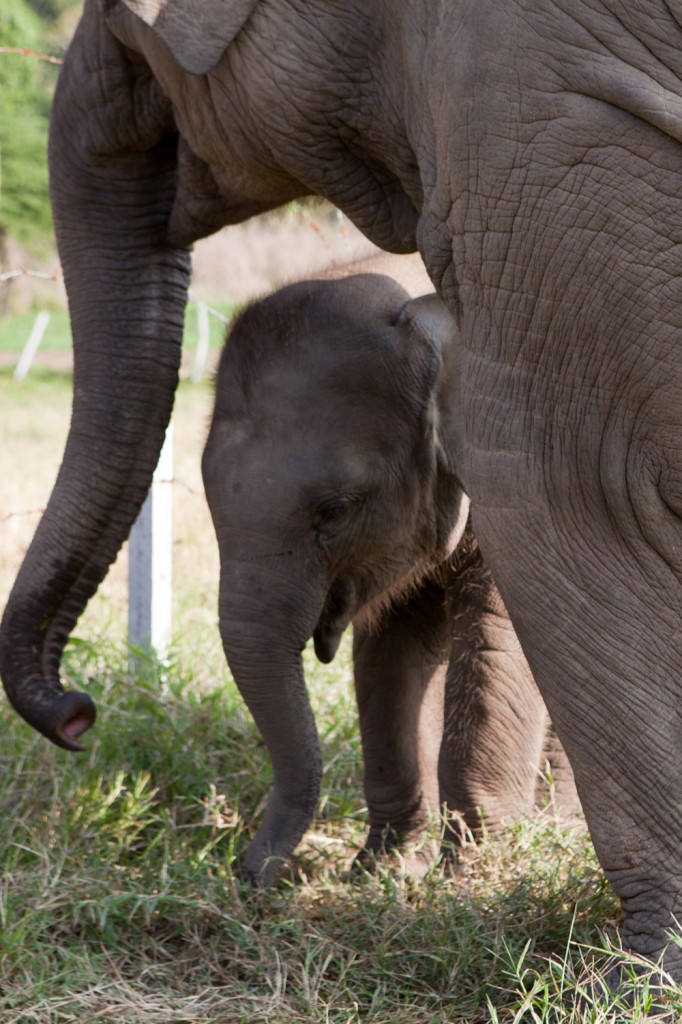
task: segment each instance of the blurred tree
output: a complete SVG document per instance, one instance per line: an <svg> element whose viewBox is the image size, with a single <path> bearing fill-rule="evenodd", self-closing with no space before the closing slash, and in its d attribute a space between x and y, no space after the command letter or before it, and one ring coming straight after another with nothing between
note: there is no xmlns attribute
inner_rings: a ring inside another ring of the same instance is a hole
<svg viewBox="0 0 682 1024"><path fill-rule="evenodd" d="M27 6L31 8L42 21L47 22L57 21L67 10L74 7L74 0L26 0Z"/></svg>
<svg viewBox="0 0 682 1024"><path fill-rule="evenodd" d="M40 245L50 238L52 231L48 194L46 155L47 132L50 102L58 71L57 67L33 57L12 53L0 53L0 228L13 235L25 244ZM23 0L0 0L0 47L24 47L40 51L47 29L32 7L61 7L61 0L46 0L30 5Z"/></svg>

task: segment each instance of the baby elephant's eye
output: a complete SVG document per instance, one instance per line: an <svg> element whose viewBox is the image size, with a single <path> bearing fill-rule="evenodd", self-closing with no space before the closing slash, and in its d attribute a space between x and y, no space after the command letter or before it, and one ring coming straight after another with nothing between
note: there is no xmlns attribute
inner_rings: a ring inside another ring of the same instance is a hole
<svg viewBox="0 0 682 1024"><path fill-rule="evenodd" d="M359 503L358 497L353 495L342 495L332 497L316 503L312 513L313 527L316 532L323 532L341 524Z"/></svg>

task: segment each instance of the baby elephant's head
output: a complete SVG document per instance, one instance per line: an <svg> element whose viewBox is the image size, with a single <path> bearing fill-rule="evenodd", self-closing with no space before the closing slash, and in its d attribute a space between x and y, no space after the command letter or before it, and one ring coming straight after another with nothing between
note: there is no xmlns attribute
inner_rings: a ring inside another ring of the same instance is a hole
<svg viewBox="0 0 682 1024"><path fill-rule="evenodd" d="M252 631L268 643L287 642L299 650L312 633L318 658L332 660L344 629L355 616L371 614L449 554L460 536L467 507L451 465L448 426L456 327L440 299L434 294L411 300L393 280L382 275L362 274L343 279L310 281L289 286L248 308L238 319L226 343L218 371L214 416L203 460L204 482L220 546L221 570L221 625L230 662Z"/></svg>

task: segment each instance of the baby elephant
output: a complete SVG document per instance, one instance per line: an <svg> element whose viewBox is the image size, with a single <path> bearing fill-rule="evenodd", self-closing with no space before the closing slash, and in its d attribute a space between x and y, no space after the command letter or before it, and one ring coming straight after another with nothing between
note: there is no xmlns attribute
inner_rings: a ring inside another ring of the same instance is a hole
<svg viewBox="0 0 682 1024"><path fill-rule="evenodd" d="M345 628L353 623L355 676L370 827L361 861L368 862L398 846L409 872L421 875L439 852L423 842L426 825L444 803L473 829L492 827L531 810L549 741L554 747L558 797L573 809L577 798L565 756L549 732L547 715L503 606L468 526L468 504L453 467L451 409L455 325L433 289L417 257L380 257L338 273L288 286L247 309L236 322L223 352L217 376L215 409L203 460L204 482L221 552L220 629L230 669L266 743L274 768L274 790L264 819L246 853L242 870L256 884L269 884L309 826L319 798L321 767L319 744L302 671L301 650L312 635L319 660L332 661Z"/></svg>

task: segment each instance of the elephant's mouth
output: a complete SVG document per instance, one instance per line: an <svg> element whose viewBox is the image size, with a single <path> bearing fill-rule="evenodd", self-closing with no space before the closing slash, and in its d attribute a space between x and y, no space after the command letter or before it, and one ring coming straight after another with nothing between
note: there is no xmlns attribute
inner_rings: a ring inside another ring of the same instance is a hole
<svg viewBox="0 0 682 1024"><path fill-rule="evenodd" d="M325 664L330 663L335 656L343 633L352 620L356 610L356 598L355 589L351 581L336 580L330 588L321 614L313 633L314 647L316 655L319 661Z"/></svg>

